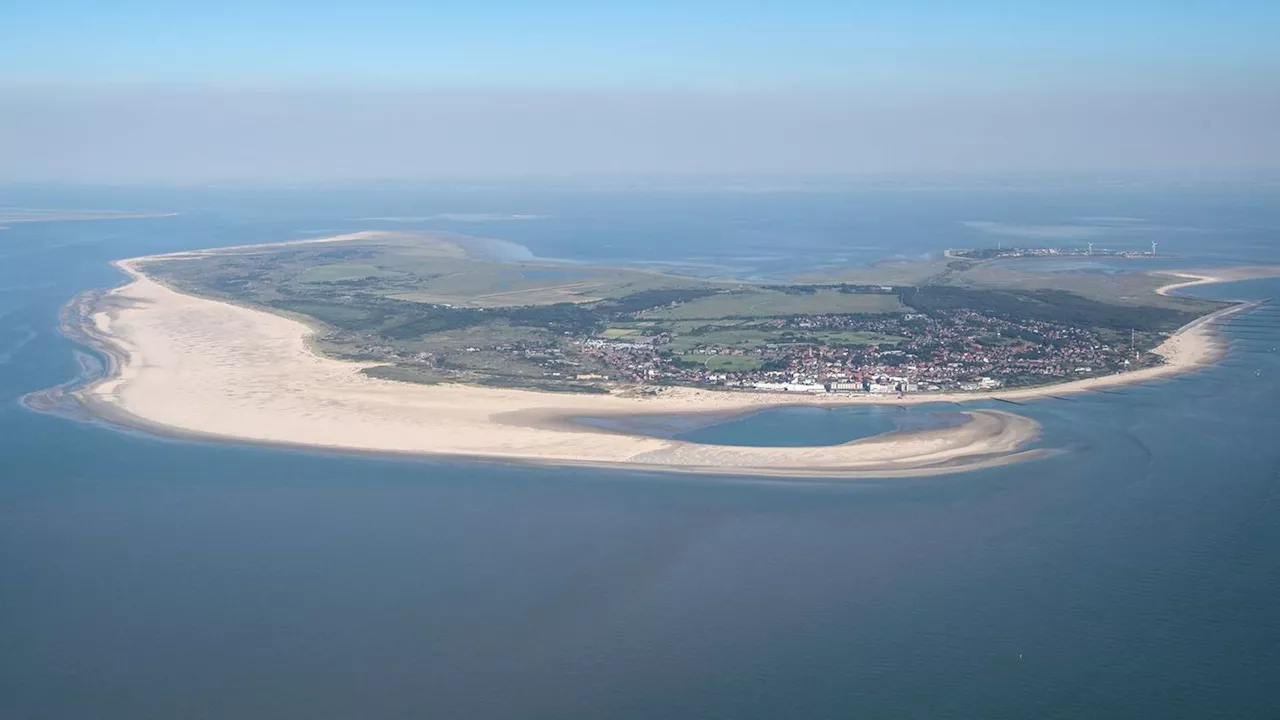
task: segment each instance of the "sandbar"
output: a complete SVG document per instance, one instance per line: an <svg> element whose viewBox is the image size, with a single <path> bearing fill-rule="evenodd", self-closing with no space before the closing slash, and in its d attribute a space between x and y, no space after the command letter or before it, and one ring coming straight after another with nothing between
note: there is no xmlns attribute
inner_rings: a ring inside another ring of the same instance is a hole
<svg viewBox="0 0 1280 720"><path fill-rule="evenodd" d="M1201 285L1268 278L1280 276L1280 266L1263 266L1226 267L1209 270L1197 270L1157 271L1161 274L1184 279L1158 287L1156 293L1167 296L1178 290Z"/></svg>

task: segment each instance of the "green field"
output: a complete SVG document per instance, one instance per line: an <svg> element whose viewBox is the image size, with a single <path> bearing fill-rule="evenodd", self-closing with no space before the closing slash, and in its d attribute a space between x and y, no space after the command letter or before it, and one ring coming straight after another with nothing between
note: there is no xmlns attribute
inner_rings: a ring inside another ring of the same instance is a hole
<svg viewBox="0 0 1280 720"><path fill-rule="evenodd" d="M621 339L638 333L637 329L613 327L610 327L601 332L599 336L603 338L612 340Z"/></svg>
<svg viewBox="0 0 1280 720"><path fill-rule="evenodd" d="M756 318L811 314L879 313L896 312L903 309L896 295L873 293L844 293L834 289L823 289L808 293L791 293L761 288L751 288L732 291L698 299L670 308L664 308L646 313L642 317L663 320L716 319L738 317Z"/></svg>
<svg viewBox="0 0 1280 720"><path fill-rule="evenodd" d="M745 349L760 347L770 343L780 342L780 333L754 329L723 329L696 334L678 335L668 347L674 352L681 353L698 347L709 346L728 347Z"/></svg>

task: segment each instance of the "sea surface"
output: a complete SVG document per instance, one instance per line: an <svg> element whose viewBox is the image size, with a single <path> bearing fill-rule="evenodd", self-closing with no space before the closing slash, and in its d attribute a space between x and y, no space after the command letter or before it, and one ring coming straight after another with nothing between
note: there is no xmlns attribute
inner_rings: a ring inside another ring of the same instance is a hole
<svg viewBox="0 0 1280 720"><path fill-rule="evenodd" d="M13 224L0 232L0 719L282 718L1274 718L1280 705L1280 302L1228 322L1229 356L1207 370L1145 385L1011 406L1045 426L1037 445L1062 451L1034 462L944 477L853 481L771 480L387 459L169 440L27 410L24 394L71 380L82 371L73 344L58 333L58 309L75 292L122 281L107 261L145 253L291 239L371 227L431 228L494 238L495 253L577 262L632 262L725 276L766 277L998 242L1143 248L1155 239L1172 267L1280 262L1280 189L1124 187L1090 189L870 190L766 192L472 189L247 190L23 187L0 191L0 206L178 212L170 218ZM836 442L887 430L951 422L955 405L911 409L777 410L716 425L655 429L701 441L775 445ZM1193 288L1198 295L1237 299L1280 298L1280 280Z"/></svg>

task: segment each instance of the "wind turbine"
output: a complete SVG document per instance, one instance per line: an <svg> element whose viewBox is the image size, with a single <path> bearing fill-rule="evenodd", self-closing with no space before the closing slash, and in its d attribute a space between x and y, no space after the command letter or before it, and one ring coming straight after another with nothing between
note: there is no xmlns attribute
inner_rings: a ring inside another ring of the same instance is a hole
<svg viewBox="0 0 1280 720"><path fill-rule="evenodd" d="M1091 256L1094 243L1092 242L1088 242L1087 245L1088 247L1087 251L1087 255Z"/></svg>
<svg viewBox="0 0 1280 720"><path fill-rule="evenodd" d="M1157 242L1152 240L1151 245L1151 256L1155 256L1156 254Z"/></svg>

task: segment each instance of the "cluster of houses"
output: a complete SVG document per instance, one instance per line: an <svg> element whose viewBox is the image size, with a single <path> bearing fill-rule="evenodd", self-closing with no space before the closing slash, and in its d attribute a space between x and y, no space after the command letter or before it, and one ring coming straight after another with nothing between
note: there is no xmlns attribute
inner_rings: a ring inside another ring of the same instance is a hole
<svg viewBox="0 0 1280 720"><path fill-rule="evenodd" d="M988 377L980 377L970 382L960 382L953 385L923 384L904 376L880 376L875 378L866 378L856 382L830 380L821 382L808 378L796 378L797 382L756 382L749 385L741 384L737 385L765 391L809 393L864 393L888 395L921 392L934 392L947 389L954 389L966 391L992 390L1004 386L1002 381ZM726 384L733 387L731 382Z"/></svg>
<svg viewBox="0 0 1280 720"><path fill-rule="evenodd" d="M403 349L372 341L359 346L361 356L385 361L484 372L536 365L547 379L714 386L792 393L865 393L887 395L921 392L989 390L1007 385L1036 384L1051 380L1114 373L1139 360L1130 347L1108 344L1092 330L1057 323L992 316L965 309L913 313L807 315L766 319L733 328L761 331L764 339L751 345L727 346L712 341L690 347L690 336L674 337L671 330L619 337L551 338L431 351ZM858 344L859 339L873 339L873 335L885 339L877 344ZM708 340L726 336L722 333L707 333ZM671 351L677 338L681 352Z"/></svg>
<svg viewBox="0 0 1280 720"><path fill-rule="evenodd" d="M1155 257L1155 243L1150 251L1117 250L1092 247L1094 243L1088 243L1086 248L1075 247L1063 248L1047 247L1033 248L1005 247L1001 245L996 248L952 249L946 251L946 257L986 260L1001 258L1040 257L1109 257L1132 258Z"/></svg>
<svg viewBox="0 0 1280 720"><path fill-rule="evenodd" d="M1109 345L1088 329L1032 320L1010 320L966 310L948 310L929 314L857 315L823 315L773 319L759 323L757 327L776 331L788 342L771 342L748 348L705 345L686 352L685 357L663 350L670 339L667 335L619 340L590 339L582 342L583 352L612 369L617 377L638 382L669 382L749 388L777 392L898 394L942 390L989 390L1011 383L1030 384L1051 379L1110 373L1126 369L1133 356L1127 348ZM877 345L820 344L821 330L864 331L899 337L901 341ZM735 371L719 369L716 362L687 362L687 356L743 356L754 359L755 369Z"/></svg>

